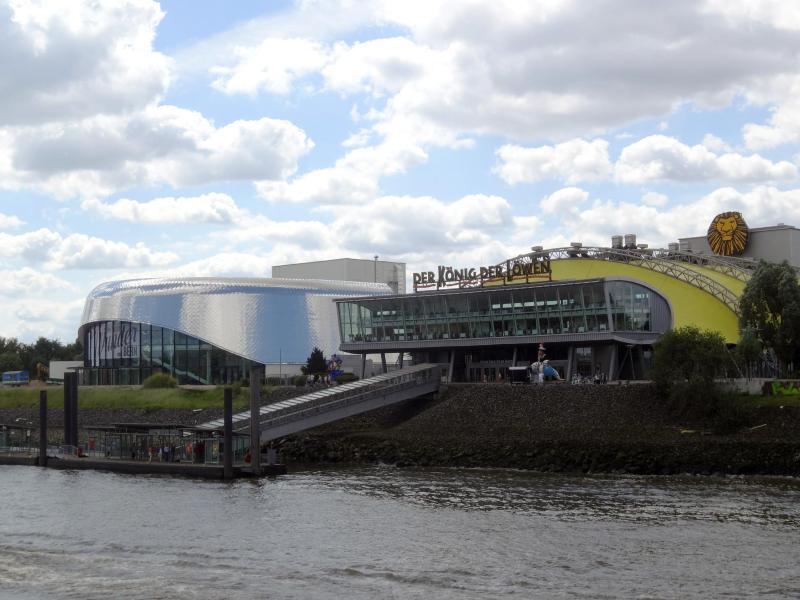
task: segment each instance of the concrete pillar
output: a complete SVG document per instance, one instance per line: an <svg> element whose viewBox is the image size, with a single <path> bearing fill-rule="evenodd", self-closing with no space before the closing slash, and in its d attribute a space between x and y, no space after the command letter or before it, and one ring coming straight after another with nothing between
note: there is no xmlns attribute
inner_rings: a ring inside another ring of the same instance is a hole
<svg viewBox="0 0 800 600"><path fill-rule="evenodd" d="M366 364L366 354L362 354L361 361L361 367L360 378L363 379L365 378Z"/></svg>
<svg viewBox="0 0 800 600"><path fill-rule="evenodd" d="M251 455L251 465L254 472L258 477L261 473L260 427L260 391L261 367L255 366L250 369L250 421Z"/></svg>
<svg viewBox="0 0 800 600"><path fill-rule="evenodd" d="M567 382L571 382L573 374L575 370L575 348L572 344L568 348L568 358L566 371L565 378Z"/></svg>
<svg viewBox="0 0 800 600"><path fill-rule="evenodd" d="M401 370L404 366L404 352L401 352L399 358L399 367Z"/></svg>
<svg viewBox="0 0 800 600"><path fill-rule="evenodd" d="M613 343L611 347L610 357L608 371L608 381L612 381L617 379L618 348L616 343Z"/></svg>
<svg viewBox="0 0 800 600"><path fill-rule="evenodd" d="M455 354L455 350L451 350L450 353L448 370L447 381L448 383L452 382L453 378L454 370Z"/></svg>
<svg viewBox="0 0 800 600"><path fill-rule="evenodd" d="M223 475L224 479L233 479L233 442L232 419L232 390L229 386L224 389L224 458Z"/></svg>
<svg viewBox="0 0 800 600"><path fill-rule="evenodd" d="M385 373L384 374L388 372L385 353L382 352L380 355L381 359L382 373Z"/></svg>
<svg viewBox="0 0 800 600"><path fill-rule="evenodd" d="M41 390L39 396L39 456L38 465L42 467L47 467L47 461L47 390Z"/></svg>
<svg viewBox="0 0 800 600"><path fill-rule="evenodd" d="M512 363L511 367L515 367L517 363L518 348L516 346L513 348Z"/></svg>

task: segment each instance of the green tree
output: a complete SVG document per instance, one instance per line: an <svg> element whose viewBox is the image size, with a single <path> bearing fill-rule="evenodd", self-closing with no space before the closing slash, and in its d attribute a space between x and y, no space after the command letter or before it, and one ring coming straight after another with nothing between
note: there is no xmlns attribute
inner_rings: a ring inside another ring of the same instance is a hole
<svg viewBox="0 0 800 600"><path fill-rule="evenodd" d="M22 370L23 366L22 362L18 354L14 352L10 352L6 352L0 353L0 372L13 371Z"/></svg>
<svg viewBox="0 0 800 600"><path fill-rule="evenodd" d="M317 347L314 347L309 357L308 357L304 372L307 375L313 375L315 382L320 376L324 376L327 371L327 363L322 350Z"/></svg>
<svg viewBox="0 0 800 600"><path fill-rule="evenodd" d="M654 346L652 377L656 385L657 394L666 401L671 412L678 417L701 420L718 426L720 416L728 413L727 399L715 383L715 378L724 373L725 367L731 364L731 359L727 351L723 337L716 331L704 331L692 326L667 331Z"/></svg>
<svg viewBox="0 0 800 600"><path fill-rule="evenodd" d="M743 329L752 329L764 347L772 349L780 362L785 366L792 365L796 368L800 365L800 310L800 287L795 270L785 261L780 264L769 263L762 261L754 272L746 286L740 299L740 323Z"/></svg>
<svg viewBox="0 0 800 600"><path fill-rule="evenodd" d="M708 384L713 383L714 378L723 372L725 366L730 360L727 356L724 340L717 331L703 331L692 325L667 331L654 346L652 378L660 387L668 389L672 384L682 382Z"/></svg>
<svg viewBox="0 0 800 600"><path fill-rule="evenodd" d="M0 335L0 354L11 353L18 354L21 346L20 342L15 338L5 338Z"/></svg>
<svg viewBox="0 0 800 600"><path fill-rule="evenodd" d="M750 377L754 366L759 362L762 357L763 347L755 331L750 328L745 328L741 333L735 349L733 352L733 356L736 362L740 376Z"/></svg>

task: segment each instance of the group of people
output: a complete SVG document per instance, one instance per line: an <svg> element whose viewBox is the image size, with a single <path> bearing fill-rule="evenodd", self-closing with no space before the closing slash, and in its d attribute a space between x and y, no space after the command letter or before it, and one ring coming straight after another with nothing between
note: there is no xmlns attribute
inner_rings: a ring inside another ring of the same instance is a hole
<svg viewBox="0 0 800 600"><path fill-rule="evenodd" d="M166 446L160 447L150 446L148 449L148 462L151 462L155 459L161 462L171 462L175 460L176 452L176 448L173 446Z"/></svg>

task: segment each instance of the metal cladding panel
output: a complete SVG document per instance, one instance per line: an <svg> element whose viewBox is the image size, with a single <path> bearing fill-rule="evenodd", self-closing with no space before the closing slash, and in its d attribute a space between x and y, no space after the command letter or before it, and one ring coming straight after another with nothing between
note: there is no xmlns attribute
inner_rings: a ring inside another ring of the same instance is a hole
<svg viewBox="0 0 800 600"><path fill-rule="evenodd" d="M147 279L110 282L99 285L88 296L81 321L80 336L86 325L99 321L127 321L147 323L175 330L200 339L222 349L260 363L304 362L315 345L328 354L338 351L340 340L335 298L390 294L391 289L384 284L314 280L188 278L184 279Z"/></svg>

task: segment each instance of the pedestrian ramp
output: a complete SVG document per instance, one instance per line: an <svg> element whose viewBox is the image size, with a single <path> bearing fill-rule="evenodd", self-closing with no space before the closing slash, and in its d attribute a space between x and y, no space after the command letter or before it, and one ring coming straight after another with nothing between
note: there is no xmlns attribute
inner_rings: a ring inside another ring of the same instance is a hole
<svg viewBox="0 0 800 600"><path fill-rule="evenodd" d="M259 407L259 421L262 443L366 412L438 391L441 379L441 366L425 363L393 371L373 377L320 390L287 400ZM233 428L237 431L249 431L251 411L233 414ZM200 429L220 430L225 426L222 418L196 426Z"/></svg>

